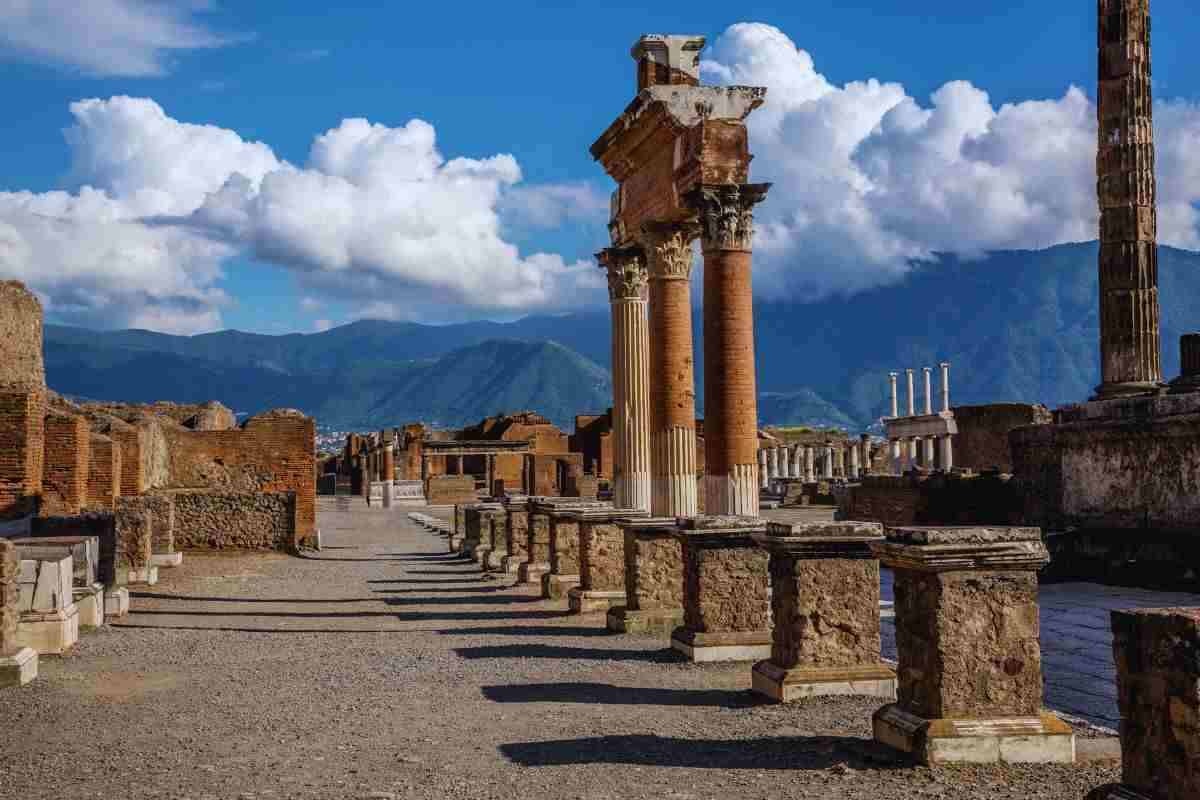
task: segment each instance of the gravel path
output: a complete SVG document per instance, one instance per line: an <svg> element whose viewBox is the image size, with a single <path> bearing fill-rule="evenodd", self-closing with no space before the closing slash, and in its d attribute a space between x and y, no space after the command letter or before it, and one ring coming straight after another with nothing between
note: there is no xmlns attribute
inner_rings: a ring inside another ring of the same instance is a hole
<svg viewBox="0 0 1200 800"><path fill-rule="evenodd" d="M749 693L749 665L694 666L678 662L657 637L607 636L601 614L574 618L530 589L483 577L475 566L445 554L443 541L409 523L402 511L369 510L356 498L321 499L319 523L327 549L306 560L271 554L189 555L156 586L136 593L130 617L84 638L67 657L43 659L40 679L28 689L0 693L0 798L509 798L871 798L1046 798L1078 800L1091 788L1120 777L1115 761L1098 761L1072 766L917 767L869 740L869 718L878 701L841 698L785 707L761 704Z"/></svg>

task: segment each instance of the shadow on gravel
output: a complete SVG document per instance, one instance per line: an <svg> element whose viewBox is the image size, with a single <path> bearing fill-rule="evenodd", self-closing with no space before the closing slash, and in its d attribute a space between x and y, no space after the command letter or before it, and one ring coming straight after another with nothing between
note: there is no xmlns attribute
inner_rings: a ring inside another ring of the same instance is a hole
<svg viewBox="0 0 1200 800"><path fill-rule="evenodd" d="M525 620L563 618L569 615L563 611L503 610L505 611L432 611L427 613L423 612L390 612L396 619L404 621L439 620Z"/></svg>
<svg viewBox="0 0 1200 800"><path fill-rule="evenodd" d="M613 635L603 626L591 627L556 626L511 625L502 627L468 627L453 629L445 629L437 632L443 635L553 636L586 637L608 637Z"/></svg>
<svg viewBox="0 0 1200 800"><path fill-rule="evenodd" d="M130 612L133 616L152 615L157 615L187 617L198 616L229 617L282 618L339 619L346 618L364 618L377 617L396 618L401 616L394 612L378 611L334 612L306 612L234 611L217 610L207 611L179 610L157 610L135 609Z"/></svg>
<svg viewBox="0 0 1200 800"><path fill-rule="evenodd" d="M701 740L650 735L620 735L553 741L500 744L499 751L515 764L531 767L600 764L619 764L682 768L780 770L822 770L841 765L857 770L879 770L910 769L914 764L901 754L870 740L847 737L780 737L738 740Z"/></svg>
<svg viewBox="0 0 1200 800"><path fill-rule="evenodd" d="M302 553L294 557L304 560L309 560L325 562L399 562L405 560L389 555L385 555L377 557L355 558L325 558L320 556L304 554Z"/></svg>
<svg viewBox="0 0 1200 800"><path fill-rule="evenodd" d="M376 594L415 594L438 593L459 593L463 592L492 593L512 588L507 586L492 586L464 587L438 587L404 588L372 589L371 591Z"/></svg>
<svg viewBox="0 0 1200 800"><path fill-rule="evenodd" d="M495 605L538 603L544 602L544 598L516 595L501 595L491 594L486 596L466 597L440 596L428 597L415 596L410 598L406 597L379 598L388 605ZM419 590L423 592L429 590Z"/></svg>
<svg viewBox="0 0 1200 800"><path fill-rule="evenodd" d="M767 703L766 698L760 698L749 690L695 690L617 686L597 683L557 683L552 684L502 685L481 687L482 694L491 701L501 703L536 703L541 702L594 704L711 707L730 709L750 708Z"/></svg>
<svg viewBox="0 0 1200 800"><path fill-rule="evenodd" d="M636 662L658 664L685 663L683 656L668 648L640 650L573 647L529 643L531 644L499 645L457 648L455 652L459 657L471 660L493 658L539 658L610 661L617 662Z"/></svg>
<svg viewBox="0 0 1200 800"><path fill-rule="evenodd" d="M368 580L367 584L458 584L476 582L482 582L482 578L469 576L464 578L428 579L409 579L403 578Z"/></svg>
<svg viewBox="0 0 1200 800"><path fill-rule="evenodd" d="M271 599L231 597L216 597L177 595L149 592L131 592L129 597L134 598L206 602L251 603L302 604L331 604L348 603L379 602L380 598L367 597L363 598L321 599L306 598L302 599L294 598Z"/></svg>

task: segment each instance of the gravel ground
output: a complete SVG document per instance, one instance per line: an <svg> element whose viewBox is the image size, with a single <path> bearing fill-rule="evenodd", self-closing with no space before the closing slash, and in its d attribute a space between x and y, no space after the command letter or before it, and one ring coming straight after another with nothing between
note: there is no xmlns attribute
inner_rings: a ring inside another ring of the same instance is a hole
<svg viewBox="0 0 1200 800"><path fill-rule="evenodd" d="M533 589L483 577L475 566L444 553L444 541L410 524L402 511L368 510L359 499L322 499L319 519L326 550L304 559L271 554L189 555L156 586L136 593L131 616L84 638L66 658L45 658L36 684L0 694L0 798L502 798L871 798L1046 798L1080 800L1089 789L1119 778L1119 765L1111 760L1061 766L918 767L869 740L869 719L879 701L857 698L816 701L787 707L761 704L749 693L749 665L696 666L678 662L658 638L606 635L602 616L568 617L560 604L540 601Z"/></svg>

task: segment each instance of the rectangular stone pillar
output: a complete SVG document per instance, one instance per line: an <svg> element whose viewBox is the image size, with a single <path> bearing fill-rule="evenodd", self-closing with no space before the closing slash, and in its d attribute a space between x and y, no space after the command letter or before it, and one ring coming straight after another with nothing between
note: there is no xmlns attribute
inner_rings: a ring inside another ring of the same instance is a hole
<svg viewBox="0 0 1200 800"><path fill-rule="evenodd" d="M765 533L753 536L756 542L770 554L773 636L770 658L754 664L751 681L755 692L781 703L821 695L865 695L896 699L896 672L881 661L879 563L871 551L870 543L884 540L882 524L866 522L823 522L788 524L770 522Z"/></svg>
<svg viewBox="0 0 1200 800"><path fill-rule="evenodd" d="M175 512L174 495L167 493L146 495L143 499L151 513L151 546L152 550L151 565L160 568L173 568L182 564L183 554L177 551L175 545Z"/></svg>
<svg viewBox="0 0 1200 800"><path fill-rule="evenodd" d="M19 571L20 597L19 605L20 616L17 628L17 646L33 648L40 655L65 653L77 643L79 636L79 616L72 589L74 568L72 556L58 553L25 558L19 553L20 561Z"/></svg>
<svg viewBox="0 0 1200 800"><path fill-rule="evenodd" d="M676 519L646 517L640 520L617 522L624 535L623 547L625 580L625 604L611 607L606 618L608 630L619 633L670 633L681 623L683 618L683 570L680 545L673 535Z"/></svg>
<svg viewBox="0 0 1200 800"><path fill-rule="evenodd" d="M549 515L549 572L542 576L542 598L557 600L566 599L570 591L578 587L580 579L579 546L580 525L578 519L571 516L569 509L558 509Z"/></svg>
<svg viewBox="0 0 1200 800"><path fill-rule="evenodd" d="M625 573L624 532L617 522L642 520L648 516L644 512L616 509L582 509L565 512L579 524L579 585L569 590L569 607L572 614L581 614L606 611L625 602Z"/></svg>
<svg viewBox="0 0 1200 800"><path fill-rule="evenodd" d="M1199 608L1165 608L1112 611L1112 623L1121 723L1122 784L1102 787L1089 794L1086 800L1193 800L1200 796L1200 616Z"/></svg>
<svg viewBox="0 0 1200 800"><path fill-rule="evenodd" d="M505 503L506 517L506 554L501 563L501 571L507 574L517 574L521 563L527 559L528 555L530 499L526 498L511 498Z"/></svg>
<svg viewBox="0 0 1200 800"><path fill-rule="evenodd" d="M550 520L549 515L554 509L554 505L547 502L548 498L535 498L530 501L529 509L525 559L518 567L517 582L540 585L542 576L550 570Z"/></svg>
<svg viewBox="0 0 1200 800"><path fill-rule="evenodd" d="M19 608L20 589L19 582L19 564L15 545L4 539L0 539L0 689L26 685L36 678L38 670L38 655L35 650L18 642Z"/></svg>
<svg viewBox="0 0 1200 800"><path fill-rule="evenodd" d="M153 528L151 506L144 497L122 497L117 498L115 506L115 519L117 538L117 581L119 585L138 584L155 585L158 579L158 568L151 564Z"/></svg>
<svg viewBox="0 0 1200 800"><path fill-rule="evenodd" d="M1043 691L1037 597L1037 573L1049 560L1039 528L938 528L902 527L889 530L887 541L871 545L883 564L894 569L898 702L881 708L873 717L874 739L908 753L927 764L951 762L1074 762L1075 739L1071 727L1041 708Z"/></svg>
<svg viewBox="0 0 1200 800"><path fill-rule="evenodd" d="M671 633L672 648L696 662L729 661L756 661L771 655L771 594L767 552L757 546L754 536L765 532L766 521L754 518L722 516L707 516L680 520L671 533L680 543L684 573L683 590L684 622Z"/></svg>
<svg viewBox="0 0 1200 800"><path fill-rule="evenodd" d="M120 493L120 484L121 464L119 448L109 437L91 432L89 436L89 446L88 509L111 512L116 498Z"/></svg>
<svg viewBox="0 0 1200 800"><path fill-rule="evenodd" d="M501 570L503 558L508 554L507 543L507 528L508 516L507 511L501 503L501 509L492 521L490 532L490 540L485 540L484 544L489 544L490 548L485 552L480 562L485 571L493 572Z"/></svg>
<svg viewBox="0 0 1200 800"><path fill-rule="evenodd" d="M54 411L46 414L44 424L43 492L40 512L42 516L79 514L87 504L89 463L90 459L90 430L84 417Z"/></svg>
<svg viewBox="0 0 1200 800"><path fill-rule="evenodd" d="M80 629L93 629L105 625L105 609L104 584L99 582L100 568L100 555L99 538L94 536L39 537L10 540L18 547L18 557L22 560L61 560L68 557L72 558L73 574L71 600L75 604L78 614L78 625Z"/></svg>

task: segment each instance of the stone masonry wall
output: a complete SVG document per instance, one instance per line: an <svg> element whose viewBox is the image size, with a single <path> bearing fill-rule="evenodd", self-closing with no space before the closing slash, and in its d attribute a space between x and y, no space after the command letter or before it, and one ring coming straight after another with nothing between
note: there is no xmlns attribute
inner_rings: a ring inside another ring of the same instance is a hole
<svg viewBox="0 0 1200 800"><path fill-rule="evenodd" d="M119 571L125 569L140 570L148 567L152 553L152 517L151 506L144 497L118 497L115 506L115 520L117 535L117 566Z"/></svg>
<svg viewBox="0 0 1200 800"><path fill-rule="evenodd" d="M629 610L648 610L664 608L681 608L683 601L683 564L680 544L666 531L648 536L644 531L641 535L632 530L624 530L625 577L628 606Z"/></svg>
<svg viewBox="0 0 1200 800"><path fill-rule="evenodd" d="M291 492L240 492L213 490L175 490L168 492L175 502L175 543L177 549L231 549L276 550L287 549L295 545L297 521L296 496Z"/></svg>
<svg viewBox="0 0 1200 800"><path fill-rule="evenodd" d="M1007 477L993 474L976 476L943 475L923 476L869 476L839 496L839 517L843 519L879 522L888 527L919 525L969 525L988 524L1005 525L1020 524L1022 517L1022 501L1018 484Z"/></svg>
<svg viewBox="0 0 1200 800"><path fill-rule="evenodd" d="M959 433L953 441L955 466L981 471L995 469L1011 474L1013 466L1009 443L1009 432L1017 427L1048 424L1053 418L1046 406L1012 403L973 406L957 406L953 410Z"/></svg>
<svg viewBox="0 0 1200 800"><path fill-rule="evenodd" d="M43 492L40 512L43 516L79 514L88 502L88 483L90 464L90 435L87 423L83 417L53 411L45 416L44 441Z"/></svg>
<svg viewBox="0 0 1200 800"><path fill-rule="evenodd" d="M91 432L89 436L89 466L86 509L112 511L114 500L120 494L120 476L122 468L120 449L109 437Z"/></svg>
<svg viewBox="0 0 1200 800"><path fill-rule="evenodd" d="M143 500L151 513L151 533L152 553L157 554L167 554L175 552L174 531L175 523L174 496L168 493L153 493L144 496Z"/></svg>
<svg viewBox="0 0 1200 800"><path fill-rule="evenodd" d="M739 546L709 546L689 542L683 546L684 571L686 583L685 595L698 601L686 603L684 624L691 631L749 632L771 630L771 593L767 551L756 546L747 536L746 541Z"/></svg>
<svg viewBox="0 0 1200 800"><path fill-rule="evenodd" d="M42 489L45 390L41 388L0 388L0 520L23 517L35 512Z"/></svg>
<svg viewBox="0 0 1200 800"><path fill-rule="evenodd" d="M624 535L621 529L613 523L599 523L586 520L580 523L580 568L581 584L585 589L595 591L622 591L625 587Z"/></svg>
<svg viewBox="0 0 1200 800"><path fill-rule="evenodd" d="M426 493L428 504L432 506L475 503L478 499L475 492L475 480L471 475L453 476L434 476L428 480Z"/></svg>

